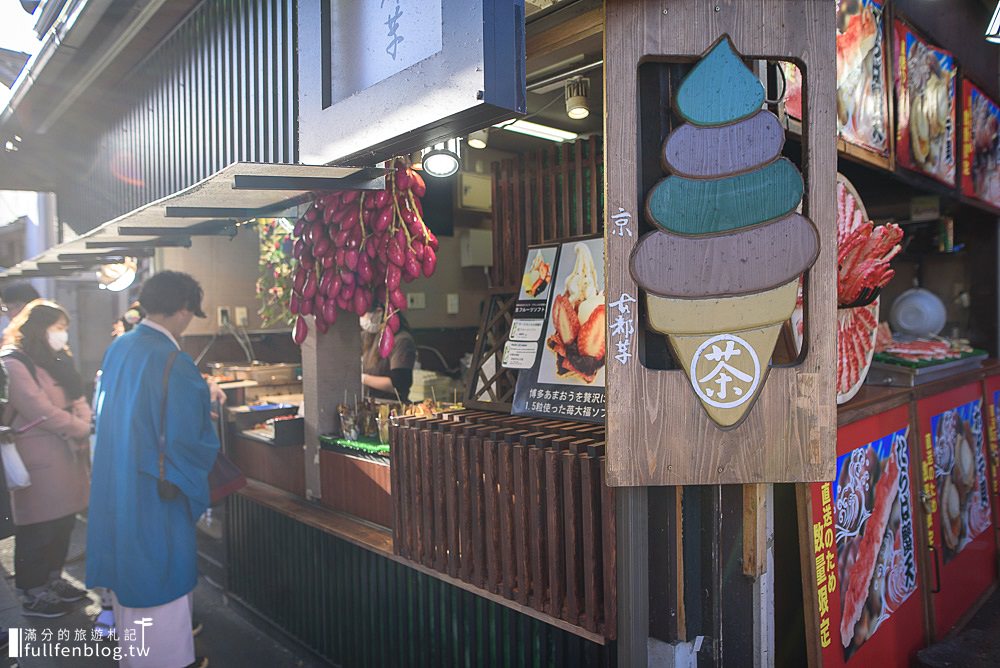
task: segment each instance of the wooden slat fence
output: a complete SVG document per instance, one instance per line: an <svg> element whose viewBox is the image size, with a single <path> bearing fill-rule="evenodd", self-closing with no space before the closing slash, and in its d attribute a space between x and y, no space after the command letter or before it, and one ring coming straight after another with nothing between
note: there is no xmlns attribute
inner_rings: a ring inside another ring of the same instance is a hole
<svg viewBox="0 0 1000 668"><path fill-rule="evenodd" d="M608 638L616 638L615 539L614 491L604 484L604 427L471 410L464 410L429 418L404 418L391 430L394 548L398 555Z"/></svg>
<svg viewBox="0 0 1000 668"><path fill-rule="evenodd" d="M596 235L603 231L604 208L603 191L603 142L601 137L591 137L498 162L492 164L493 189L494 264L491 270L492 288L516 290L519 285L528 247L533 244Z"/></svg>

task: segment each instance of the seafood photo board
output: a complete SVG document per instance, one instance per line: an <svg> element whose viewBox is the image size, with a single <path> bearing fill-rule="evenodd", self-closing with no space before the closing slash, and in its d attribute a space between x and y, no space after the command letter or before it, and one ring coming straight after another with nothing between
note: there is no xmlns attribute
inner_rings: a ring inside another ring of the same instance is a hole
<svg viewBox="0 0 1000 668"><path fill-rule="evenodd" d="M896 160L898 165L933 178L949 186L956 185L956 108L957 62L951 53L931 44L914 31L909 25L897 19L894 23L894 40L896 108Z"/></svg>
<svg viewBox="0 0 1000 668"><path fill-rule="evenodd" d="M962 150L961 186L963 194L980 200L1000 209L1000 107L977 86L963 77L961 91L962 125L963 134Z"/></svg>
<svg viewBox="0 0 1000 668"><path fill-rule="evenodd" d="M529 249L508 342L505 346L502 363L505 367L519 370L511 414L601 423L605 420L606 311L603 268L604 238L577 239L560 245L537 246Z"/></svg>
<svg viewBox="0 0 1000 668"><path fill-rule="evenodd" d="M798 167L808 180L793 174L780 156L782 139L761 104L763 63L795 55L807 80L806 90L834 90L836 13L818 11L810 0L766 0L734 6L697 0L672 0L666 21L661 4L608 2L605 13L606 75L606 143L606 290L608 332L607 379L607 479L610 486L713 484L831 480L834 475L836 431L836 226L835 222L836 118L834 96L811 96ZM805 300L805 353L790 364L771 364L779 330L795 306L798 274L809 274ZM702 272L707 257L715 271L699 275L727 279L708 286L687 280L692 272ZM773 257L771 245L795 250L772 265L760 258ZM690 271L675 273L678 261Z"/></svg>
<svg viewBox="0 0 1000 668"><path fill-rule="evenodd" d="M940 584L933 596L935 632L939 637L948 632L965 612L996 582L996 544L993 535L986 458L984 447L983 392L981 382L975 382L918 400L917 411L921 465L921 487L929 513L925 513L924 531L932 551L929 567L934 569L931 581Z"/></svg>
<svg viewBox="0 0 1000 668"><path fill-rule="evenodd" d="M987 447L990 480L989 487L992 501L994 522L1000 515L1000 462L1000 433L997 428L1000 423L1000 375L990 374L984 380L984 399L986 407ZM1000 549L1000 534L996 538Z"/></svg>
<svg viewBox="0 0 1000 668"><path fill-rule="evenodd" d="M889 71L886 65L889 61L885 32L886 18L886 2L882 0L838 0L836 43L837 72L836 95L838 136L847 143L860 147L885 158L890 155ZM800 71L793 63L783 62L781 66L786 88L784 99L785 114L797 121L802 121L802 80Z"/></svg>
<svg viewBox="0 0 1000 668"><path fill-rule="evenodd" d="M802 563L807 585L815 587L814 641L818 641L823 666L909 666L917 650L923 646L923 600L919 592L919 554L915 533L919 520L916 492L919 478L918 460L910 456L909 408L904 406L845 425L837 431L837 471L835 481L811 484L811 527L802 542Z"/></svg>

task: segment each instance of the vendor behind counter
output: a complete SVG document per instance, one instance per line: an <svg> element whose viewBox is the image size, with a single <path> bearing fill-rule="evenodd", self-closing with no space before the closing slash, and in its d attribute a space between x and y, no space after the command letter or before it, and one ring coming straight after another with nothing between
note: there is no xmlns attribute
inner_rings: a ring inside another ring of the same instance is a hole
<svg viewBox="0 0 1000 668"><path fill-rule="evenodd" d="M381 357L378 348L384 312L380 305L360 318L360 323L362 330L362 382L369 397L394 400L398 397L403 403L408 402L410 390L413 383L413 371L417 355L416 345L406 320L402 313L397 314L400 320L399 330L395 334L394 345L388 358Z"/></svg>

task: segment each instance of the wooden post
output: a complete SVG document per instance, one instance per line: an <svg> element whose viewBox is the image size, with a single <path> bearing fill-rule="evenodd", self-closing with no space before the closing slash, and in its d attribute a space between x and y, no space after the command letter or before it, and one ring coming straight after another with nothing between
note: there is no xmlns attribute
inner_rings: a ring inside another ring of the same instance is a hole
<svg viewBox="0 0 1000 668"><path fill-rule="evenodd" d="M818 641L820 622L818 606L812 545L812 495L811 486L807 484L800 484L795 486L797 520L800 537L800 551L803 598L803 608L805 623L807 658L809 668L816 668L822 665L822 649Z"/></svg>
<svg viewBox="0 0 1000 668"><path fill-rule="evenodd" d="M343 314L335 327L325 334L320 335L310 317L310 333L302 347L302 371L305 423L305 464L306 498L317 499L322 497L319 470L319 435L332 432L340 427L335 409L346 393L351 402L361 395L361 352L360 329L357 318Z"/></svg>
<svg viewBox="0 0 1000 668"><path fill-rule="evenodd" d="M767 501L768 486L761 484L743 485L743 554L742 565L744 575L754 578L761 576L766 570L767 560Z"/></svg>
<svg viewBox="0 0 1000 668"><path fill-rule="evenodd" d="M775 664L774 584L775 580L773 536L774 532L773 497L774 485L755 485L744 487L744 504L747 499L747 489L756 488L752 496L756 506L756 519L754 526L757 538L754 542L756 546L755 580L753 586L753 621L755 650L754 668L772 668ZM746 546L746 533L750 528L744 521L744 546Z"/></svg>
<svg viewBox="0 0 1000 668"><path fill-rule="evenodd" d="M621 488L615 491L616 507L616 519L618 651L618 665L624 667L644 667L648 665L649 606L648 519L648 506L647 489L643 487Z"/></svg>

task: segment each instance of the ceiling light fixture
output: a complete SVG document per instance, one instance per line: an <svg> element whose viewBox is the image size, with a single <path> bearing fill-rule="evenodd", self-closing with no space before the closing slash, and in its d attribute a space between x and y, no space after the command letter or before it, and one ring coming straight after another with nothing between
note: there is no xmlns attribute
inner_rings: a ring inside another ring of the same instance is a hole
<svg viewBox="0 0 1000 668"><path fill-rule="evenodd" d="M985 35L986 40L990 42L1000 44L1000 1L998 4L988 25Z"/></svg>
<svg viewBox="0 0 1000 668"><path fill-rule="evenodd" d="M574 141L579 137L578 133L568 131L532 122L518 119L497 124L493 126L498 128L547 140L559 143L564 142Z"/></svg>
<svg viewBox="0 0 1000 668"><path fill-rule="evenodd" d="M442 178L451 176L459 170L460 162L459 143L457 139L450 139L443 143L434 145L431 150L423 154L422 167L424 172L431 176Z"/></svg>
<svg viewBox="0 0 1000 668"><path fill-rule="evenodd" d="M96 272L100 289L105 289L115 292L119 292L129 287L134 281L136 277L137 265L135 258L127 257L124 262L120 263L102 265L98 271Z"/></svg>
<svg viewBox="0 0 1000 668"><path fill-rule="evenodd" d="M477 131L476 131L469 134L466 139L466 144L470 147L476 149L484 149L488 146L489 133L489 129L482 129Z"/></svg>
<svg viewBox="0 0 1000 668"><path fill-rule="evenodd" d="M589 79L582 77L577 77L566 82L564 89L566 112L570 119L579 120L589 117L590 112L588 101L589 91Z"/></svg>

